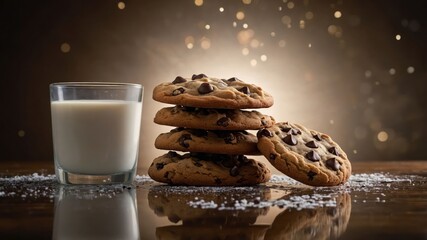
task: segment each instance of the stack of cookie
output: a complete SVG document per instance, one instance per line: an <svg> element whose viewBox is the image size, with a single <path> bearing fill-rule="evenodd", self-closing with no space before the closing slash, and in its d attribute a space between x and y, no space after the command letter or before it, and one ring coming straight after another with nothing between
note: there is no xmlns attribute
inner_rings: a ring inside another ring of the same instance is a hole
<svg viewBox="0 0 427 240"><path fill-rule="evenodd" d="M219 186L232 185L253 185L268 181L270 177L270 170L262 163L248 158L243 155L260 155L257 145L258 140L256 136L246 131L272 127L276 121L272 118L255 111L241 110L251 108L264 108L272 106L274 98L259 87L242 81L236 78L224 79L211 78L203 74L193 75L191 79L178 76L174 81L158 85L153 92L153 99L160 102L172 104L177 106L164 108L157 112L154 123L177 127L166 133L160 134L155 141L155 147L159 149L171 150L166 154L155 159L148 170L150 177L157 181L177 185L215 185ZM182 155L174 151L189 152Z"/></svg>

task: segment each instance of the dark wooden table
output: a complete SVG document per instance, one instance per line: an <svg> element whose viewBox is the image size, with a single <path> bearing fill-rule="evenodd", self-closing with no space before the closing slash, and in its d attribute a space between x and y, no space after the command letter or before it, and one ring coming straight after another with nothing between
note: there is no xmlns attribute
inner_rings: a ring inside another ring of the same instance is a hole
<svg viewBox="0 0 427 240"><path fill-rule="evenodd" d="M132 186L62 186L56 183L54 176L42 177L53 173L53 165L46 163L19 164L15 163L0 163L0 239L138 239L328 239L332 238L347 239L427 239L427 161L401 161L399 162L369 162L353 163L353 176L347 185L330 188L312 188L276 177L275 181L258 187L220 188L172 187L156 183L147 178L139 178ZM28 177L11 178L16 175ZM271 205L260 206L266 203L275 203ZM27 176L36 172L40 175ZM316 204L310 207L311 200Z"/></svg>

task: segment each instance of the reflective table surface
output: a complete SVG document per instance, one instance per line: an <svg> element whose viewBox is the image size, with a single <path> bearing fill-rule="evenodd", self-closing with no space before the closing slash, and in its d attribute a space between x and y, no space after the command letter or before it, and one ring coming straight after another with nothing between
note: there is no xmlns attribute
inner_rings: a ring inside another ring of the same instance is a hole
<svg viewBox="0 0 427 240"><path fill-rule="evenodd" d="M0 163L0 239L218 239L427 239L427 161L401 161L399 162L371 162L353 163L353 175L348 183L342 186L329 188L315 188L300 184L281 175L275 175L268 184L252 187L201 187L169 186L157 183L145 176L138 176L133 185L94 186L62 186L57 183L50 165L44 163L20 164Z"/></svg>

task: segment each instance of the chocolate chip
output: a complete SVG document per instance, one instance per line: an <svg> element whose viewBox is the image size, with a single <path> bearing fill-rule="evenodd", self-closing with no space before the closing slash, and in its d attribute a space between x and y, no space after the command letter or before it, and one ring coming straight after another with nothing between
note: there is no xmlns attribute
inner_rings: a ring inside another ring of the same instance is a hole
<svg viewBox="0 0 427 240"><path fill-rule="evenodd" d="M331 159L326 160L326 163L325 161L327 168L328 168L335 171L339 170L341 166L340 165L338 161L334 158L329 158Z"/></svg>
<svg viewBox="0 0 427 240"><path fill-rule="evenodd" d="M226 144L236 144L237 142L237 140L234 134L230 133L227 134L223 136L223 137Z"/></svg>
<svg viewBox="0 0 427 240"><path fill-rule="evenodd" d="M235 77L233 77L228 79L227 80L227 81L232 82L236 81L239 79Z"/></svg>
<svg viewBox="0 0 427 240"><path fill-rule="evenodd" d="M231 174L229 175L234 177L237 176L239 173L238 168L239 167L235 166L231 168L229 172Z"/></svg>
<svg viewBox="0 0 427 240"><path fill-rule="evenodd" d="M246 156L242 155L231 155L231 157L234 161L234 164L238 166L240 166L244 164L249 162L249 160Z"/></svg>
<svg viewBox="0 0 427 240"><path fill-rule="evenodd" d="M317 144L313 141L310 141L305 144L305 145L310 148L318 148Z"/></svg>
<svg viewBox="0 0 427 240"><path fill-rule="evenodd" d="M250 89L246 86L244 87L243 87L237 90L247 95L251 94L250 93Z"/></svg>
<svg viewBox="0 0 427 240"><path fill-rule="evenodd" d="M285 127L281 126L278 128L280 128L282 132L287 133L289 133L292 129L288 127Z"/></svg>
<svg viewBox="0 0 427 240"><path fill-rule="evenodd" d="M186 82L187 80L180 76L177 76L173 82L172 81L173 84L182 83Z"/></svg>
<svg viewBox="0 0 427 240"><path fill-rule="evenodd" d="M318 174L312 171L309 171L307 174L308 177L311 182L314 178L314 176L315 176Z"/></svg>
<svg viewBox="0 0 427 240"><path fill-rule="evenodd" d="M163 163L156 163L156 169L159 170L163 169L163 168L165 164Z"/></svg>
<svg viewBox="0 0 427 240"><path fill-rule="evenodd" d="M177 153L173 151L169 151L166 156L168 158L173 158L178 156L178 153Z"/></svg>
<svg viewBox="0 0 427 240"><path fill-rule="evenodd" d="M215 178L215 183L217 184L221 184L222 183L221 179L217 178Z"/></svg>
<svg viewBox="0 0 427 240"><path fill-rule="evenodd" d="M197 75L195 74L192 75L192 80L204 78L206 78L208 77L204 74L202 73Z"/></svg>
<svg viewBox="0 0 427 240"><path fill-rule="evenodd" d="M272 152L269 156L269 160L274 161L276 159L277 155L273 153Z"/></svg>
<svg viewBox="0 0 427 240"><path fill-rule="evenodd" d="M231 121L231 119L227 117L223 117L219 119L216 124L219 126L226 127L228 126Z"/></svg>
<svg viewBox="0 0 427 240"><path fill-rule="evenodd" d="M267 129L261 129L263 130L259 130L257 133L257 137L260 138L264 136L265 137L273 137L273 134Z"/></svg>
<svg viewBox="0 0 427 240"><path fill-rule="evenodd" d="M203 83L199 86L198 91L201 94L206 94L211 92L215 90L214 89L212 85L208 83Z"/></svg>
<svg viewBox="0 0 427 240"><path fill-rule="evenodd" d="M300 130L298 129L292 129L292 135L295 135L302 134Z"/></svg>
<svg viewBox="0 0 427 240"><path fill-rule="evenodd" d="M173 214L169 216L168 215L168 220L173 223L177 223L181 220L180 217L174 214Z"/></svg>
<svg viewBox="0 0 427 240"><path fill-rule="evenodd" d="M267 121L265 119L261 119L261 124L262 126L266 126L267 125Z"/></svg>
<svg viewBox="0 0 427 240"><path fill-rule="evenodd" d="M313 138L317 140L318 141L322 141L321 136L320 138L319 134L315 134L314 136L313 134Z"/></svg>
<svg viewBox="0 0 427 240"><path fill-rule="evenodd" d="M297 145L298 141L294 136L289 134L290 135L288 135L284 138L282 140L289 145L293 146L296 145Z"/></svg>
<svg viewBox="0 0 427 240"><path fill-rule="evenodd" d="M238 142L242 141L246 139L245 135L248 135L243 132L237 132L234 134L237 141Z"/></svg>
<svg viewBox="0 0 427 240"><path fill-rule="evenodd" d="M337 156L338 156L338 151L336 147L330 147L332 148L328 148L328 152L333 154Z"/></svg>
<svg viewBox="0 0 427 240"><path fill-rule="evenodd" d="M188 140L192 140L191 135L189 134L183 134L178 140L179 144L183 147L187 148L189 147L189 143L185 142Z"/></svg>
<svg viewBox="0 0 427 240"><path fill-rule="evenodd" d="M173 90L172 95L175 96L179 95L185 92L185 89L181 87L180 88Z"/></svg>
<svg viewBox="0 0 427 240"><path fill-rule="evenodd" d="M311 151L306 154L306 158L311 161L316 162L320 161L320 157L315 151Z"/></svg>

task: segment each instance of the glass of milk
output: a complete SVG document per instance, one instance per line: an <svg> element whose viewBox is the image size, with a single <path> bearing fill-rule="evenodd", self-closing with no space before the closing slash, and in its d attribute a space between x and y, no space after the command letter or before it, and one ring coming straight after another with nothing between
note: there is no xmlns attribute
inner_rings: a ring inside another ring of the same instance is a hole
<svg viewBox="0 0 427 240"><path fill-rule="evenodd" d="M67 82L63 83L54 83L50 85L50 93L54 157L56 176L61 184L102 184L129 183L133 181L136 173L138 158L140 127L142 107L143 88L140 84L118 83L78 82Z"/></svg>

